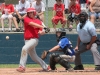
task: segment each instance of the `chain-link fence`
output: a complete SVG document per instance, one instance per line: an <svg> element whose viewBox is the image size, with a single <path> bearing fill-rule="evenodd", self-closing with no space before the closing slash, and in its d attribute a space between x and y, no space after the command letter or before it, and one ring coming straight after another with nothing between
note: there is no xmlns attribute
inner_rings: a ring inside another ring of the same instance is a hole
<svg viewBox="0 0 100 75"><path fill-rule="evenodd" d="M55 0L42 0L44 3L46 8L45 15L45 24L50 27L53 27L51 19L52 19L53 15L52 13L53 7L56 2ZM18 4L18 1L20 0L16 1L18 0L0 0L0 3L4 3L2 2L7 1L5 2L9 4L10 3L14 4ZM97 19L95 22L95 25L98 30L100 27L100 20ZM57 27L61 27L60 22L57 26ZM74 23L74 28L76 28L76 25ZM67 27L67 23L66 26L64 27ZM63 0L62 0L63 2L65 1ZM66 17L67 19L67 16Z"/></svg>
<svg viewBox="0 0 100 75"><path fill-rule="evenodd" d="M54 5L56 1L54 0L42 0L45 4L46 5L45 18L45 23L46 25L50 25L51 28L52 26L52 21L51 23L52 14L52 10ZM97 30L98 29L100 28L100 20L98 19L96 19L94 24ZM76 25L74 23L74 28L76 28ZM63 1L64 3L64 0ZM87 10L86 11L87 13ZM89 13L89 12L88 11L88 13ZM67 19L67 16L66 17ZM66 26L67 28L67 25ZM59 27L59 26L58 25L58 27Z"/></svg>

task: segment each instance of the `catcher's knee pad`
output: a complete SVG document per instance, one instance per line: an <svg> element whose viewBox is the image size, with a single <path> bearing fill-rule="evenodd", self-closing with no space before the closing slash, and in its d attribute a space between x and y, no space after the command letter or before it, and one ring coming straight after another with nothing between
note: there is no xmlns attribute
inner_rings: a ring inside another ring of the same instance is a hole
<svg viewBox="0 0 100 75"><path fill-rule="evenodd" d="M59 63L57 62L61 59L59 55L60 54L55 53L53 53L50 55L50 59L51 57L55 62Z"/></svg>
<svg viewBox="0 0 100 75"><path fill-rule="evenodd" d="M50 56L50 58L58 57L60 55L56 53L52 53Z"/></svg>

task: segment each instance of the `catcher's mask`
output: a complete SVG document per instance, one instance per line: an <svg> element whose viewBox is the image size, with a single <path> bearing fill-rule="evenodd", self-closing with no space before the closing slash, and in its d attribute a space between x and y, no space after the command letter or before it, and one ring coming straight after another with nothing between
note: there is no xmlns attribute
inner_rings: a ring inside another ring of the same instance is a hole
<svg viewBox="0 0 100 75"><path fill-rule="evenodd" d="M82 28L85 24L88 18L88 14L85 12L81 12L79 15L80 27L81 30Z"/></svg>
<svg viewBox="0 0 100 75"><path fill-rule="evenodd" d="M56 34L57 42L59 42L61 38L66 37L66 33L65 29L61 28L60 27L57 31L56 29Z"/></svg>
<svg viewBox="0 0 100 75"><path fill-rule="evenodd" d="M29 8L25 11L27 12L27 16L30 12L33 12L34 16L36 16L36 10L33 8Z"/></svg>

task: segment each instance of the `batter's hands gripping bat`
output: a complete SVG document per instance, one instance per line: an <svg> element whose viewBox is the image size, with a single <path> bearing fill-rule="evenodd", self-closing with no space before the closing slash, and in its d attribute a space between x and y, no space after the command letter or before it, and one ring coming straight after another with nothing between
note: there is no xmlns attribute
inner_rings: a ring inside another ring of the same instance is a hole
<svg viewBox="0 0 100 75"><path fill-rule="evenodd" d="M42 56L41 54L41 59L44 60L47 56L48 52L47 51L43 51Z"/></svg>
<svg viewBox="0 0 100 75"><path fill-rule="evenodd" d="M50 28L48 28L42 21L42 25L44 26L45 33L46 33L50 32Z"/></svg>

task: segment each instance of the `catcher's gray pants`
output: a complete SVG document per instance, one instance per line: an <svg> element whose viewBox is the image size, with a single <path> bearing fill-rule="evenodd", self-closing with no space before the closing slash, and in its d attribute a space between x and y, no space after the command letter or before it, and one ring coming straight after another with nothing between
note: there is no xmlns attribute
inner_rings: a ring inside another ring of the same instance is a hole
<svg viewBox="0 0 100 75"><path fill-rule="evenodd" d="M90 50L92 53L94 60L94 64L96 65L100 65L100 55L97 49L97 44L95 43L93 43L90 49ZM86 45L88 44L82 44L79 46L79 50L75 52L75 57L76 55L75 61L75 65L81 65L82 64L81 61L80 54L86 51L89 51L86 49Z"/></svg>
<svg viewBox="0 0 100 75"><path fill-rule="evenodd" d="M22 49L20 61L20 65L19 66L25 67L26 65L27 58L28 56L28 52L32 60L41 65L42 68L46 70L48 66L40 57L39 58L35 50L35 46L36 47L38 43L38 39L34 38L33 39L27 40L25 40L25 44Z"/></svg>
<svg viewBox="0 0 100 75"><path fill-rule="evenodd" d="M61 58L67 60L69 62L74 62L75 60L75 55L71 56L67 55L59 55Z"/></svg>

